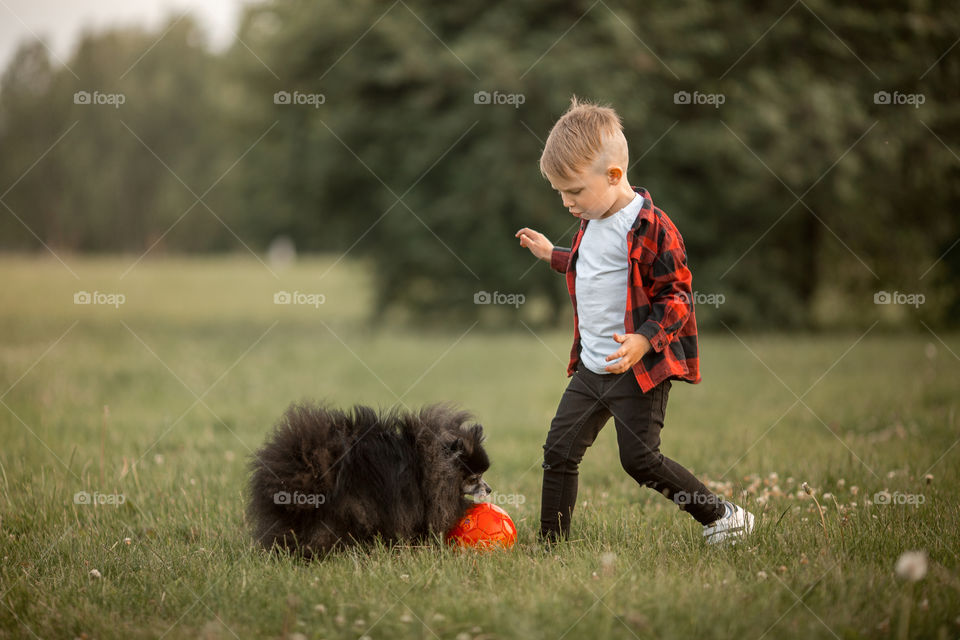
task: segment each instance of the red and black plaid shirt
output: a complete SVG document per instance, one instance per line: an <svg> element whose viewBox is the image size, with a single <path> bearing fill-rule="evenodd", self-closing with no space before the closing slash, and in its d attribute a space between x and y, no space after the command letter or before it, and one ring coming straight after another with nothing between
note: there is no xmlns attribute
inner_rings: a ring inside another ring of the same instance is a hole
<svg viewBox="0 0 960 640"><path fill-rule="evenodd" d="M634 188L644 199L643 205L627 236L627 251L629 258L624 325L626 333L638 333L648 338L653 348L631 368L643 392L647 392L665 379L675 378L692 383L700 383L697 331L691 285L692 275L686 263L686 252L681 234L663 211L655 207L648 192L642 188ZM583 221L570 249L555 247L551 257L551 268L564 274L574 310L574 340L567 374L572 376L580 359L580 338L575 286L577 251L588 222Z"/></svg>

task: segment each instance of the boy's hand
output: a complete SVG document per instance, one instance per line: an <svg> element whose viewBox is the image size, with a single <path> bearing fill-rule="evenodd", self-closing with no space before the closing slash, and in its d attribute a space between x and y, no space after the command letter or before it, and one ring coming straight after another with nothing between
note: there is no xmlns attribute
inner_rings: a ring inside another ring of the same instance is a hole
<svg viewBox="0 0 960 640"><path fill-rule="evenodd" d="M533 255L539 259L549 262L550 261L554 246L543 234L528 228L522 228L514 235L519 238L521 246L528 248Z"/></svg>
<svg viewBox="0 0 960 640"><path fill-rule="evenodd" d="M615 333L613 337L616 342L621 343L621 347L614 353L606 357L605 361L609 361L621 358L617 363L605 367L606 370L612 373L622 373L628 370L646 354L653 347L645 336L638 334L629 334L623 335Z"/></svg>

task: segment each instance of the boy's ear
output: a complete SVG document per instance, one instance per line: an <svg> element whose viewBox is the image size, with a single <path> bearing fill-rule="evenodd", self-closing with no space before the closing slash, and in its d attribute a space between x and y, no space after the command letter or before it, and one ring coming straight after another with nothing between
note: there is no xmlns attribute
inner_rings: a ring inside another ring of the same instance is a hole
<svg viewBox="0 0 960 640"><path fill-rule="evenodd" d="M622 179L623 175L623 170L618 166L613 166L608 169L607 174L608 179L612 184L616 184Z"/></svg>

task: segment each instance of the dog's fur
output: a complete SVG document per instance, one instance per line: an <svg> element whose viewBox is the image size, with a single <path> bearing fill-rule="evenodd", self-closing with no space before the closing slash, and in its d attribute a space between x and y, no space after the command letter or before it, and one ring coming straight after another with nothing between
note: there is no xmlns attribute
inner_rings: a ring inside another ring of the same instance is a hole
<svg viewBox="0 0 960 640"><path fill-rule="evenodd" d="M247 515L255 540L268 550L277 547L310 557L321 556L338 547L373 542L378 536L385 542L421 541L443 535L461 519L472 502L464 496L484 497L491 489L480 477L491 465L484 449L482 425L470 423L470 414L445 405L430 405L417 412L394 410L380 413L358 404L351 413L304 403L290 406L262 448L252 456Z"/></svg>

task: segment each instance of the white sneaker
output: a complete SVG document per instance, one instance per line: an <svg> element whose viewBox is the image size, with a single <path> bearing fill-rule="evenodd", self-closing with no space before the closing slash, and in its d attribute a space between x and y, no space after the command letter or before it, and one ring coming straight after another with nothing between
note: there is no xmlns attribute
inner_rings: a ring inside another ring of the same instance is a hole
<svg viewBox="0 0 960 640"><path fill-rule="evenodd" d="M724 501L726 513L710 525L704 525L703 534L705 542L710 545L727 543L732 544L752 531L754 524L754 515L735 504Z"/></svg>

